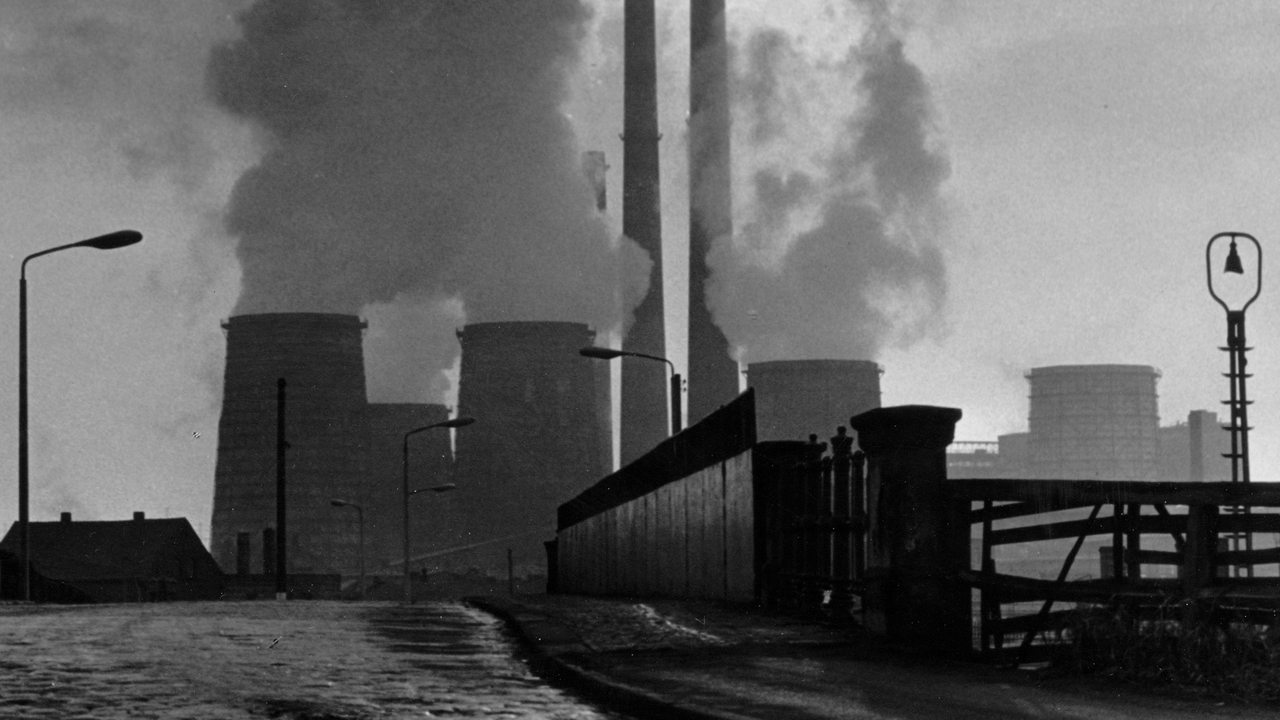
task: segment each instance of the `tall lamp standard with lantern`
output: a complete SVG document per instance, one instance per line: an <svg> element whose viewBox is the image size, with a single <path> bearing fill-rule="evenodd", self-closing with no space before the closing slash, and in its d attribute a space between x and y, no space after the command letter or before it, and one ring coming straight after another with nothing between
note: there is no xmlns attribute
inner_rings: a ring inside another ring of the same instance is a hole
<svg viewBox="0 0 1280 720"><path fill-rule="evenodd" d="M1205 249L1207 282L1210 295L1225 310L1227 322L1227 345L1219 349L1228 352L1230 393L1227 403L1230 413L1230 422L1227 427L1231 440L1231 452L1225 455L1231 459L1232 482L1250 483L1250 475L1248 405L1252 403L1248 399L1246 384L1248 376L1246 354L1248 350L1245 332L1245 311L1260 295L1262 278L1262 249L1256 238L1244 232L1220 232L1210 239ZM1244 265L1237 248L1238 239L1248 240L1255 247L1256 271L1251 294L1246 300L1230 302L1218 294L1227 274L1245 275ZM1214 244L1223 239L1229 239L1230 246L1216 285L1212 256ZM1243 534L1246 550L1252 550L1252 534L1247 532ZM1235 549L1239 549L1241 535L1233 534L1230 538ZM1248 507L1236 507L1235 512L1248 513ZM1252 565L1247 566L1247 575L1252 576Z"/></svg>
<svg viewBox="0 0 1280 720"><path fill-rule="evenodd" d="M19 428L18 479L19 501L19 536L22 596L25 601L31 601L30 572L29 491L28 368L27 329L27 285L25 272L27 263L36 258L64 250L81 247L105 250L115 249L135 244L142 240L142 234L133 230L122 230L35 252L26 256L20 266L19 309Z"/></svg>
<svg viewBox="0 0 1280 720"><path fill-rule="evenodd" d="M418 433L437 428L460 428L473 424L476 419L469 417L460 417L445 421L412 429L404 433L402 449L403 533L403 551L402 558L403 564L404 602L411 605L413 601L411 582L410 555L410 531L409 498L412 493L409 488L409 438ZM435 488L431 490L442 491Z"/></svg>

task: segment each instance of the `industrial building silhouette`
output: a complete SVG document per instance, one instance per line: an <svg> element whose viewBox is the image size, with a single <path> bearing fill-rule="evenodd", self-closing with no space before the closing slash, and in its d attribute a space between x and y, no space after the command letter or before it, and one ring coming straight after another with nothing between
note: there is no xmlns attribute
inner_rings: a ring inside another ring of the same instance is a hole
<svg viewBox="0 0 1280 720"><path fill-rule="evenodd" d="M276 515L277 424L276 381L286 378L285 436L288 572L356 574L359 565L360 514L330 503L339 498L363 508L365 567L372 573L400 573L403 550L403 440L407 431L447 420L448 409L437 404L367 402L362 343L363 321L353 316L307 312L235 316L226 323L227 353L212 525L213 554L227 572L273 574ZM542 541L552 531L556 505L611 469L611 442L605 430L610 412L607 367L577 355L578 349L593 342L594 334L585 324L558 322L472 323L457 332L463 350L458 410L481 421L456 435L456 463L448 431L418 433L409 438L409 482L411 491L452 481L456 492L409 498L411 568L505 569L507 548L513 548L525 574L541 571Z"/></svg>

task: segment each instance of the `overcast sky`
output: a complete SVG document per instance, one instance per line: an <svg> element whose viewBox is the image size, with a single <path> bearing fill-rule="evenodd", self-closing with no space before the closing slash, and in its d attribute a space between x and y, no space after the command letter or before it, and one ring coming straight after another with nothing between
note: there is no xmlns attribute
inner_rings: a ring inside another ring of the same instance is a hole
<svg viewBox="0 0 1280 720"><path fill-rule="evenodd" d="M874 108L899 102L922 133L916 146L891 144L888 163L926 157L933 168L903 223L927 212L930 223L910 236L916 251L937 252L946 274L920 281L938 302L915 303L897 287L905 301L878 309L892 320L874 345L887 405L921 403L963 408L958 439L983 440L1026 428L1028 369L1067 363L1135 363L1158 367L1162 425L1226 398L1225 318L1205 289L1204 244L1219 230L1250 231L1269 249L1279 235L1280 67L1272 36L1280 9L1270 2L902 2L728 0L735 62L735 178L763 170L809 177L811 197L833 198L866 189L833 172L831 160L868 147ZM5 218L0 343L12 350L0 373L0 469L0 527L16 520L17 282L20 261L28 253L123 227L143 231L143 245L110 252L78 250L39 259L30 265L32 519L49 520L65 509L82 519L121 519L134 510L188 518L206 536L211 505L224 341L220 322L235 312L243 273L225 220L237 180L264 157L276 140L243 108L215 100L207 87L210 50L239 38L246 0L10 1L0 4L0 190ZM412 286L352 310L367 317L370 388L375 400L448 400L449 376L419 369L448 365L457 351L451 328L469 318L504 319L499 304L468 310L455 295L475 288L451 275L440 288ZM559 105L571 122L567 150L604 149L610 160L611 238L620 229L620 2L599 2L592 15L572 18ZM659 1L664 227L670 353L681 365L686 219L684 135L687 107L687 17L681 1ZM1280 287L1272 279L1280 256L1269 253L1261 298L1248 311L1255 480L1271 480L1280 469ZM765 238L736 238L767 270L816 237L821 209L797 211ZM773 64L782 128L756 147L743 140L763 116L744 85L762 77L761 57ZM868 67L883 67L923 81L906 93L877 95ZM735 219L740 230L763 218L752 184L735 186ZM838 311L866 288L837 285L821 289ZM731 338L750 345L750 323L740 318ZM582 316L547 318L603 323L593 307ZM767 302L745 316L766 324ZM861 333L853 319L830 332ZM841 262L839 247L817 254Z"/></svg>

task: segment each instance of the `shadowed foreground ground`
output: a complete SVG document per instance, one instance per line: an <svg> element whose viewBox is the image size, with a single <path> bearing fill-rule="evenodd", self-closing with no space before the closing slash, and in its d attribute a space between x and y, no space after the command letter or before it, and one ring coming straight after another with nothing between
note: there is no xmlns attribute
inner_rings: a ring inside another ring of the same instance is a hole
<svg viewBox="0 0 1280 720"><path fill-rule="evenodd" d="M1209 717L1257 719L1277 717L1280 708L1205 698L1171 688L1163 690L1089 679L1052 677L961 662L950 662L883 644L843 626L703 603L599 599L559 596L524 596L513 599L491 598L481 603L511 620L545 662L548 671L640 716L668 717L683 709L686 717L796 719L839 718L882 719L947 718L1137 720L1188 720Z"/></svg>

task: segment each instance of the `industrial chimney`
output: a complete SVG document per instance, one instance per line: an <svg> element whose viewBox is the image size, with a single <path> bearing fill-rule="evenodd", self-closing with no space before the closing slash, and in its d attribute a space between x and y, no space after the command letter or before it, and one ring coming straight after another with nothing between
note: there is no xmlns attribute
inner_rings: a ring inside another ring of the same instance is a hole
<svg viewBox="0 0 1280 720"><path fill-rule="evenodd" d="M288 469L287 473L288 557L290 572L329 572L356 566L358 538L353 518L335 514L330 498L359 499L365 472L368 432L362 346L363 321L355 316L313 313L238 315L223 324L227 339L223 405L220 419L212 523L212 551L225 572L237 568L237 537L241 532L258 539L276 522L276 383L280 377L288 381ZM262 566L262 546L252 546L251 567Z"/></svg>
<svg viewBox="0 0 1280 720"><path fill-rule="evenodd" d="M622 342L623 350L661 357L666 357L661 235L656 77L656 48L654 0L625 0L624 106L623 233L648 253L652 263L647 293L635 309L633 322ZM667 367L663 363L634 359L622 359L620 456L624 466L658 445L667 434L668 424L667 399L669 384Z"/></svg>
<svg viewBox="0 0 1280 720"><path fill-rule="evenodd" d="M690 231L689 240L688 352L688 423L693 424L737 396L739 389L739 372L725 335L713 319L707 303L706 288L710 273L707 258L717 238L726 238L732 233L730 135L730 112L728 100L728 60L724 0L695 0L690 4L691 21L689 160Z"/></svg>

